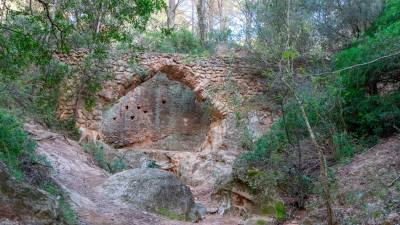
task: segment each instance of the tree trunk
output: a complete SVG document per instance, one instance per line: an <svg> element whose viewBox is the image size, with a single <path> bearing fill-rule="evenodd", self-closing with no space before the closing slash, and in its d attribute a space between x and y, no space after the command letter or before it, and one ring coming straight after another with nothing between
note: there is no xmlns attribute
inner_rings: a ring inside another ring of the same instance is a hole
<svg viewBox="0 0 400 225"><path fill-rule="evenodd" d="M333 213L331 203L331 199L329 183L328 172L326 163L326 159L324 154L323 149L318 143L316 139L316 137L313 130L310 125L308 117L305 110L304 106L301 101L298 97L299 96L295 95L296 100L300 107L302 114L303 117L305 121L308 132L313 144L315 147L317 151L319 159L321 178L322 183L324 192L324 197L325 203L327 210L327 219L328 225L333 225Z"/></svg>
<svg viewBox="0 0 400 225"><path fill-rule="evenodd" d="M245 42L247 46L250 46L251 44L251 32L252 22L251 13L249 9L247 13L245 16Z"/></svg>
<svg viewBox="0 0 400 225"><path fill-rule="evenodd" d="M208 33L211 33L213 31L213 27L214 19L213 21L214 15L214 0L209 0L208 3L208 27L207 25L208 29Z"/></svg>
<svg viewBox="0 0 400 225"><path fill-rule="evenodd" d="M245 43L248 47L251 46L252 31L253 21L253 17L252 4L251 0L244 0L241 6L241 11L245 19L244 24Z"/></svg>
<svg viewBox="0 0 400 225"><path fill-rule="evenodd" d="M192 33L195 33L195 29L196 31L195 26L195 4L196 6L195 0L191 0L192 7L191 16L191 29Z"/></svg>
<svg viewBox="0 0 400 225"><path fill-rule="evenodd" d="M171 29L172 28L174 28L175 24L175 6L176 8L175 0L169 0L167 11L167 27Z"/></svg>
<svg viewBox="0 0 400 225"><path fill-rule="evenodd" d="M220 32L224 32L226 27L226 19L224 13L224 0L218 0L219 19L220 25L219 23L220 27L219 25Z"/></svg>
<svg viewBox="0 0 400 225"><path fill-rule="evenodd" d="M205 6L206 0L198 0L197 8L198 22L198 31L200 40L202 43L203 44L205 43L206 33L205 35L206 30L205 13Z"/></svg>
<svg viewBox="0 0 400 225"><path fill-rule="evenodd" d="M295 88L284 78L288 77L294 82L293 64L293 60L289 57L287 59L286 72L286 76L283 73L281 77L283 82L291 92L301 110L301 113L311 140L313 144L316 149L318 155L320 167L320 174L323 190L323 196L325 204L327 211L327 219L328 225L333 225L333 212L332 210L330 190L329 184L328 171L326 163L326 159L324 154L322 146L320 146L317 140L313 129L312 128L307 114L303 102L297 94ZM291 34L290 25L291 19L291 4L292 0L287 0L287 13L286 17L287 22L286 29L287 37L286 44L285 48L287 51L291 49ZM283 71L280 62L280 66L281 74Z"/></svg>

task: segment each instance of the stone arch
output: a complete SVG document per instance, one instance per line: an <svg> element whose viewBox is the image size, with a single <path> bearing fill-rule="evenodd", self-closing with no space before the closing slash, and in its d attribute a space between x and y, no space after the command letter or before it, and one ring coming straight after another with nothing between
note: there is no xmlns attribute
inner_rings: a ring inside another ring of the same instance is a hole
<svg viewBox="0 0 400 225"><path fill-rule="evenodd" d="M184 65L178 64L163 64L165 63L158 64L157 62L157 64L150 67L151 68L149 72L148 73L148 79L150 79L154 76L159 73L163 73L167 75L167 77L171 80L177 81L187 86L192 89L198 99L203 101L207 99L203 92L204 91L201 86L200 81L196 79L195 73L193 72L191 68Z"/></svg>
<svg viewBox="0 0 400 225"><path fill-rule="evenodd" d="M117 102L122 97L159 73L165 73L170 80L177 81L189 87L196 95L197 99L203 101L208 100L213 110L213 114L216 119L210 126L209 133L202 148L223 149L227 146L219 146L213 139L217 139L223 142L226 129L223 125L223 121L226 116L230 114L233 110L229 103L231 94L229 90L223 90L221 87L228 81L232 81L237 85L234 91L238 93L243 99L251 97L263 92L263 82L259 77L253 76L259 72L244 60L239 58L203 58L195 59L190 62L185 62L185 56L173 54L156 54L152 53L134 54L123 53L116 55L112 55L101 67L109 71L113 74L113 78L104 82L102 86L102 90L97 94L98 99L97 104L92 111L86 111L84 105L83 99L78 98L76 90L77 85L76 81L79 74L75 74L72 78L66 81L59 101L58 114L60 118L66 118L75 114L77 121L77 126L90 130L99 131L104 108ZM68 55L58 54L59 59L73 66L80 64L83 60L87 53L85 50L79 50ZM138 66L143 67L145 71L145 76L139 74L130 68L129 61L133 56L136 60Z"/></svg>

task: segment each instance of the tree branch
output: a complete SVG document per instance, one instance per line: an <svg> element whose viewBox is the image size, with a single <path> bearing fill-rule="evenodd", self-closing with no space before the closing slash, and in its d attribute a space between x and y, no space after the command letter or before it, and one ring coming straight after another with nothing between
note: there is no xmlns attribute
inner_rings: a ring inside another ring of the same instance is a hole
<svg viewBox="0 0 400 225"><path fill-rule="evenodd" d="M49 4L46 2L42 0L35 0L37 1L41 4L46 14L46 16L49 21L51 25L53 31L55 27L60 33L60 37L62 43L63 41L63 32L64 32L62 28L52 19L50 13ZM57 40L57 41L59 40L56 34L52 32L54 36Z"/></svg>
<svg viewBox="0 0 400 225"><path fill-rule="evenodd" d="M393 53L388 55L382 56L367 62L357 64L343 68L338 70L326 72L314 74L304 74L302 75L309 76L320 76L327 75L331 74L338 73L356 68L374 63L381 60L395 56L400 55L400 51Z"/></svg>

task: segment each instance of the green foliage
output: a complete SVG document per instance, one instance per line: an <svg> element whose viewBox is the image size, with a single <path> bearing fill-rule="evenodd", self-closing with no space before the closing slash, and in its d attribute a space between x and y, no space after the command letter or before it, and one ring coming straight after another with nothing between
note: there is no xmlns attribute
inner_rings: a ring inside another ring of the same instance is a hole
<svg viewBox="0 0 400 225"><path fill-rule="evenodd" d="M0 110L0 160L4 162L10 170L13 176L18 179L22 179L35 173L29 182L33 184L38 183L39 187L45 190L53 196L62 196L62 193L58 186L53 183L40 169L37 165L43 166L47 168L51 168L51 166L44 156L36 155L35 152L36 143L28 137L27 133L23 130L22 125L15 117ZM76 216L70 205L61 197L59 200L60 207L64 218L68 224L72 225L76 224ZM36 180L35 176L39 176L39 180Z"/></svg>
<svg viewBox="0 0 400 225"><path fill-rule="evenodd" d="M172 220L179 220L183 221L185 220L185 216L184 215L180 215L168 209L164 208L159 208L157 211L158 214Z"/></svg>
<svg viewBox="0 0 400 225"><path fill-rule="evenodd" d="M285 218L286 216L286 210L283 202L280 201L275 203L275 215L277 219L281 220Z"/></svg>
<svg viewBox="0 0 400 225"><path fill-rule="evenodd" d="M44 180L40 185L41 188L46 191L50 194L57 198L64 221L69 225L76 225L77 223L77 218L76 214L71 205L66 200L63 195L65 195L64 194L58 185L56 185L53 181L49 180Z"/></svg>
<svg viewBox="0 0 400 225"><path fill-rule="evenodd" d="M167 33L163 32L150 32L146 34L145 33L144 42L140 45L147 46L147 50L160 52L167 53L184 53L188 54L197 55L205 53L206 49L202 47L200 40L191 32L185 29L179 29L181 30L171 31Z"/></svg>
<svg viewBox="0 0 400 225"><path fill-rule="evenodd" d="M311 164L310 157L316 154L311 144L307 144L309 137L299 106L296 101L289 99L282 104L282 116L278 118L266 134L254 142L250 143L249 151L243 153L237 158L233 167L233 174L236 179L246 184L256 193L268 196L272 195L265 190L271 190L278 189L284 192L288 195L296 199L298 206L304 206L306 196L311 193L313 180L316 176L307 167ZM312 95L305 93L301 94L310 122L317 136L317 140L321 143L333 143L332 145L328 144L324 147L333 149L335 153L335 160L340 160L352 157L356 150L352 137L344 132L340 132L336 122L338 116L336 112L332 110L330 103L335 102L333 98L324 92L319 92Z"/></svg>
<svg viewBox="0 0 400 225"><path fill-rule="evenodd" d="M84 151L92 155L97 165L103 169L109 172L114 173L119 172L126 169L127 167L126 163L124 161L123 157L115 157L112 159L110 159L105 156L104 149L104 145L100 142L90 142L92 141L85 143L83 146Z"/></svg>
<svg viewBox="0 0 400 225"><path fill-rule="evenodd" d="M148 163L147 168L158 168L159 170L160 167L157 163L156 161L152 160Z"/></svg>
<svg viewBox="0 0 400 225"><path fill-rule="evenodd" d="M48 1L34 1L34 7L26 7L26 3L21 3L21 7L7 7L1 12L0 29L0 106L11 110L17 114L21 114L17 111L24 111L24 118L34 118L54 129L63 128L66 124L58 124L55 113L61 82L69 72L67 67L58 63L53 56L54 52L67 52L72 49L85 47L89 49L90 55L87 59L95 58L98 66L98 61L105 59L107 55L105 49L114 41L127 41L128 28L144 29L152 13L160 10L165 7L164 1L158 0L113 1L103 0L93 2L70 0L60 0L54 5L49 5ZM99 90L101 82L105 79L105 75L97 71L92 59L82 73L91 75L85 76L80 89L85 100L86 109L92 109L95 103L94 93ZM75 129L67 130L66 134L76 135Z"/></svg>
<svg viewBox="0 0 400 225"><path fill-rule="evenodd" d="M90 112L96 105L96 93L101 90L101 86L102 82L110 78L111 76L103 66L108 55L108 51L104 46L99 45L86 57L82 67L81 67L79 71L81 74L80 79L80 83L83 89L80 94L81 94L84 100L85 104L85 109Z"/></svg>
<svg viewBox="0 0 400 225"><path fill-rule="evenodd" d="M0 160L4 162L10 170L13 175L18 178L23 178L22 163L23 163L22 158L23 156L26 163L32 163L36 158L34 154L34 150L37 144L29 138L27 134L23 129L21 123L13 116L4 112L5 111L0 111Z"/></svg>
<svg viewBox="0 0 400 225"><path fill-rule="evenodd" d="M63 198L62 197L59 201L59 203L62 213L64 219L66 223L70 225L74 225L78 224L77 220L77 216L74 210L70 204Z"/></svg>
<svg viewBox="0 0 400 225"><path fill-rule="evenodd" d="M339 76L337 86L341 88L341 92L343 104L343 113L348 129L360 136L368 135L373 136L386 136L392 134L395 130L394 126L400 126L400 93L398 89L385 94L379 94L378 83L383 82L393 83L398 82L397 70L400 68L400 55L395 55L391 57L382 59L364 66L343 72ZM400 0L389 0L386 5L381 15L373 24L351 47L340 52L335 56L334 63L335 68L340 69L354 64L361 63L400 51L400 17L398 13L400 9Z"/></svg>
<svg viewBox="0 0 400 225"><path fill-rule="evenodd" d="M0 28L1 32L0 37L0 81L5 81L14 80L25 73L24 69L33 63L39 65L44 65L50 62L51 56L50 51L43 46L40 41L36 39L36 35L46 32L43 29L43 23L36 18L31 18L12 11L7 21L0 20ZM12 23L11 27L6 26L8 23Z"/></svg>
<svg viewBox="0 0 400 225"><path fill-rule="evenodd" d="M345 132L340 132L342 133L335 133L332 135L333 147L334 151L333 155L336 160L349 159L353 157L356 152L356 149L352 138L349 134Z"/></svg>
<svg viewBox="0 0 400 225"><path fill-rule="evenodd" d="M109 168L106 160L104 154L104 147L100 144L96 142L88 142L83 145L83 147L84 151L91 154L92 155L94 160L96 161L97 165L104 169L109 171Z"/></svg>
<svg viewBox="0 0 400 225"><path fill-rule="evenodd" d="M0 107L5 109L15 115L22 118L32 118L60 131L65 127L64 124L60 124L56 117L56 110L61 82L69 71L66 65L60 63L52 58L50 46L37 39L39 35L44 35L47 33L43 29L43 21L19 13L11 12L11 16L6 20L0 21L0 29L4 29L0 36L0 68ZM69 134L70 130L65 133Z"/></svg>
<svg viewBox="0 0 400 225"><path fill-rule="evenodd" d="M260 219L256 221L256 225L267 225L267 221Z"/></svg>
<svg viewBox="0 0 400 225"><path fill-rule="evenodd" d="M32 81L37 85L33 103L34 109L37 113L41 120L48 125L55 124L57 120L55 114L56 108L59 98L59 90L62 81L67 73L69 72L67 66L52 60L46 65L42 66L39 70L33 73L37 73L37 79Z"/></svg>

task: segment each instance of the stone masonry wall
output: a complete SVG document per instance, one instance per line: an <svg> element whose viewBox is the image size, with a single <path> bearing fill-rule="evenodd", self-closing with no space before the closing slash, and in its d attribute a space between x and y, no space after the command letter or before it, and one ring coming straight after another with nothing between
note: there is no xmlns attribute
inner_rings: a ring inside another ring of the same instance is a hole
<svg viewBox="0 0 400 225"><path fill-rule="evenodd" d="M92 111L85 110L84 100L78 97L80 89L79 76L79 69L71 75L65 82L60 96L58 108L58 115L62 120L74 115L77 120L77 126L102 134L102 124L107 123L110 110L114 107L120 105L117 112L125 111L130 114L137 112L131 112L131 106L126 110L126 99L133 104L144 101L139 94L135 101L128 100L135 95L133 90L156 75L162 73L170 80L179 82L190 88L195 94L197 102L206 102L210 105L213 119L207 124L206 133L199 147L192 146L191 155L184 152L165 152L156 154L167 154L177 173L187 184L212 186L216 180L229 176L234 159L242 151L241 142L241 136L246 128L238 125L238 117L236 112L240 111L242 120L249 131L257 137L261 135L270 127L277 115L275 111L264 107L265 103L263 98L266 84L257 69L243 58L228 57L218 58L191 58L186 55L146 53L139 54L133 53L114 53L101 65L95 65L102 70L112 75L102 85L102 89L96 95L96 105ZM58 54L58 59L76 68L82 65L87 54L84 49L67 54ZM262 103L258 107L248 105L258 101ZM107 126L106 130L119 130L119 127L114 127ZM119 116L129 121L127 116ZM123 123L116 121L116 125ZM146 102L151 104L154 100ZM129 136L130 139L136 136Z"/></svg>
<svg viewBox="0 0 400 225"><path fill-rule="evenodd" d="M97 95L98 100L93 110L89 112L85 110L83 99L78 99L79 84L77 82L79 74L76 74L66 81L59 101L58 112L59 117L63 119L76 115L78 126L88 128L94 130L99 130L104 106L112 104L142 83L148 80L158 73L165 73L169 79L181 82L191 88L200 100L209 100L215 111L223 117L234 110L231 103L232 99L235 95L240 95L241 102L262 93L265 83L258 75L260 73L250 64L243 59L237 58L207 58L191 59L183 55L169 54L146 53L140 54L118 53L112 53L103 65L99 65L103 70L112 74L112 78L104 83L102 89ZM80 50L67 54L57 54L59 60L76 67L81 65L87 53L86 50ZM140 67L144 69L144 74L139 74L136 67ZM135 61L134 65L131 61Z"/></svg>

